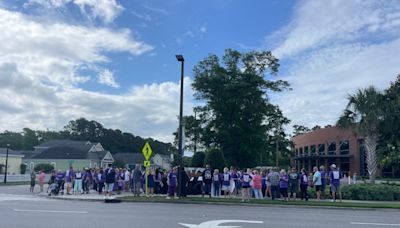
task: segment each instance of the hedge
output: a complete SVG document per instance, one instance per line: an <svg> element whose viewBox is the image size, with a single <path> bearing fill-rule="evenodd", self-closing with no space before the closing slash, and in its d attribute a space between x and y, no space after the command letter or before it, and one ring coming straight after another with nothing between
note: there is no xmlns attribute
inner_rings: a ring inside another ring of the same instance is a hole
<svg viewBox="0 0 400 228"><path fill-rule="evenodd" d="M358 184L354 185L342 185L341 188L342 198L350 200L359 200L382 201L400 201L400 185L390 184ZM309 188L308 193L310 198L315 198L316 196L314 188ZM331 186L327 186L323 198L331 198L329 188Z"/></svg>
<svg viewBox="0 0 400 228"><path fill-rule="evenodd" d="M34 171L37 172L38 172L42 170L46 173L50 173L53 169L54 171L54 166L50 164L46 163L41 163L36 165L35 164Z"/></svg>

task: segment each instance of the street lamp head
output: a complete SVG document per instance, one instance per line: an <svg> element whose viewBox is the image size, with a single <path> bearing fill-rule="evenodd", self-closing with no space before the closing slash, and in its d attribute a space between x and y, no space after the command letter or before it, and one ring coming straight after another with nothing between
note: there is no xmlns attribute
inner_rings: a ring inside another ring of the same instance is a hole
<svg viewBox="0 0 400 228"><path fill-rule="evenodd" d="M183 55L176 55L176 59L181 62L185 62L184 61Z"/></svg>
<svg viewBox="0 0 400 228"><path fill-rule="evenodd" d="M10 144L7 144L6 147L9 148L10 146Z"/></svg>

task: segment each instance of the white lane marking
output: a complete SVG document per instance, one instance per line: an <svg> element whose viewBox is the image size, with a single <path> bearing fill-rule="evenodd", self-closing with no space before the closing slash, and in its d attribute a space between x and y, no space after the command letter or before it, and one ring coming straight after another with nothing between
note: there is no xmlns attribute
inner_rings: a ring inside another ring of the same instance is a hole
<svg viewBox="0 0 400 228"><path fill-rule="evenodd" d="M349 224L354 225L362 225L377 226L400 226L400 224L396 224L380 223L373 223L357 222L352 222Z"/></svg>
<svg viewBox="0 0 400 228"><path fill-rule="evenodd" d="M34 195L22 195L6 194L0 193L0 202L5 201L50 201L50 199L45 198Z"/></svg>
<svg viewBox="0 0 400 228"><path fill-rule="evenodd" d="M211 220L213 221L208 221L198 224L200 225L193 224L177 223L179 224L186 227L193 228L232 228L243 227L241 226L219 226L220 224L227 223L247 223L260 224L264 223L261 221L257 221L241 220Z"/></svg>
<svg viewBox="0 0 400 228"><path fill-rule="evenodd" d="M85 211L64 211L48 210L32 210L18 209L14 209L14 211L19 212L31 212L48 213L69 213L82 214L86 214L89 212Z"/></svg>

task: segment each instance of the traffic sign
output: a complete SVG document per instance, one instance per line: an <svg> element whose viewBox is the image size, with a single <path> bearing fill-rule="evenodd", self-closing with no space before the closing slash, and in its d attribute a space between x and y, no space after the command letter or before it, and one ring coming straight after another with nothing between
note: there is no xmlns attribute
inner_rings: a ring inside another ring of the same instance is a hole
<svg viewBox="0 0 400 228"><path fill-rule="evenodd" d="M148 160L144 161L144 167L146 167L146 168L150 166L150 162L151 161Z"/></svg>
<svg viewBox="0 0 400 228"><path fill-rule="evenodd" d="M152 150L148 142L147 141L142 150L142 152L146 160L150 160L149 159L152 153Z"/></svg>

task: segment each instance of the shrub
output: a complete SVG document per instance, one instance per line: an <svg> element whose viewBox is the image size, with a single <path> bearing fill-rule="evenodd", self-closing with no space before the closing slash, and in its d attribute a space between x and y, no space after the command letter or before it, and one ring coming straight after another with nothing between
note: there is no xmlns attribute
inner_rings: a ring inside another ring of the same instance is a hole
<svg viewBox="0 0 400 228"><path fill-rule="evenodd" d="M40 163L36 165L35 164L34 171L36 172L40 172L38 171L42 170L46 173L51 173L52 170L54 170L54 166L50 164L46 163Z"/></svg>
<svg viewBox="0 0 400 228"><path fill-rule="evenodd" d="M21 163L20 166L20 172L21 174L25 174L26 173L27 165L25 163Z"/></svg>
<svg viewBox="0 0 400 228"><path fill-rule="evenodd" d="M356 185L346 185L342 186L342 193L343 199L362 200L388 201L400 200L400 186L396 185L378 184L358 184Z"/></svg>

